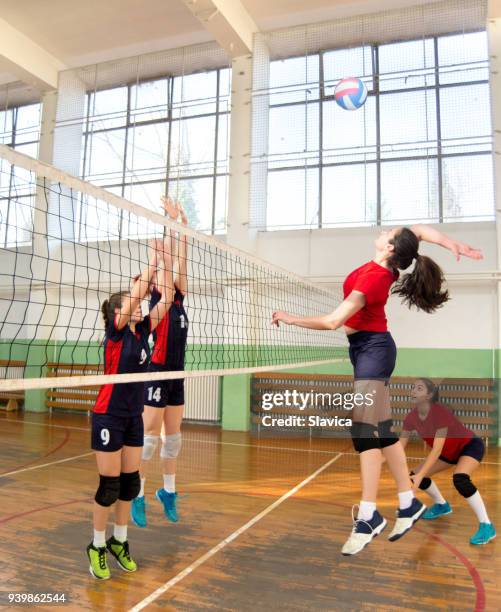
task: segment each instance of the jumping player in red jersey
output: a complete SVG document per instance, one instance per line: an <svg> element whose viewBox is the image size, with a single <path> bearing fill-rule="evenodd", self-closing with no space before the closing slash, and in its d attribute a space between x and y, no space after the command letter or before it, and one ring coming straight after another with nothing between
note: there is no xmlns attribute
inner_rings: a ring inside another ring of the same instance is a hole
<svg viewBox="0 0 501 612"><path fill-rule="evenodd" d="M122 569L131 572L137 570L137 565L130 555L127 537L127 527L130 501L135 498L140 488L139 469L144 436L142 415L143 407L143 382L134 383L106 384L100 389L92 414L92 447L95 452L100 480L94 502L94 538L87 548L91 574L97 579L108 579L110 575L106 557L108 551L114 556ZM148 337L161 321L174 298L170 234L167 239L151 241L149 252L149 263L129 291L114 294L102 304L102 312L105 323L105 374L121 374L147 371L150 353ZM145 296L157 266L159 291L162 297L156 306L151 309L146 317L142 318L141 303ZM105 532L110 506L115 504L115 522L113 536L106 541Z"/></svg>
<svg viewBox="0 0 501 612"><path fill-rule="evenodd" d="M162 442L160 449L163 472L163 487L156 490L156 497L162 505L166 518L173 522L178 522L177 495L175 480L177 459L181 448L181 426L184 409L184 379L180 378L146 383L144 389L144 411L143 415L145 435L141 466L141 487L138 495L133 501L131 507L131 518L138 527L147 527L146 506L144 490L148 465L156 450L163 426ZM179 234L177 254L174 258L174 282L175 292L174 299L164 318L159 325L154 335L154 347L149 372L183 371L188 329L188 318L183 304L187 293L187 246L185 234ZM183 225L189 224L183 207L169 198L162 198L164 209L172 221L177 221L179 217ZM158 293L154 287L151 296L150 308L154 305L158 298Z"/></svg>
<svg viewBox="0 0 501 612"><path fill-rule="evenodd" d="M419 488L427 493L435 503L423 515L423 519L431 520L452 513L451 506L443 497L435 482L429 476L453 467L453 484L460 495L466 499L479 521L479 529L470 539L470 543L474 545L486 544L496 536L495 528L490 521L481 495L471 480L471 474L481 463L485 450L483 441L467 428L443 405L439 403L439 389L429 378L416 379L412 389L411 398L415 408L404 419L401 442L405 450L412 431L416 431L431 449L427 458L411 474L415 489Z"/></svg>
<svg viewBox="0 0 501 612"><path fill-rule="evenodd" d="M376 251L374 259L350 273L343 284L344 300L332 313L313 317L300 317L281 311L273 312L272 323L278 326L279 322L313 329L334 330L343 326L348 336L350 358L354 368L355 390L366 398L366 404L353 408L353 421L351 433L355 450L360 453L362 497L351 535L341 550L344 555L352 555L359 552L386 527L387 522L376 509L376 501L383 455L386 459L397 485L399 501L396 523L389 537L389 541L395 541L404 535L424 513L426 508L414 495L403 448L393 430L388 383L396 363L396 345L386 326L385 306L392 286L396 283L392 291L403 298L403 302L429 313L433 312L448 300L448 293L442 289L443 272L431 258L418 254L420 240L439 245L452 251L458 260L461 255L477 259L483 258L480 251L450 238L430 226L417 225L410 228L399 228L381 232L375 243ZM399 280L399 271L408 269L415 259L414 269Z"/></svg>

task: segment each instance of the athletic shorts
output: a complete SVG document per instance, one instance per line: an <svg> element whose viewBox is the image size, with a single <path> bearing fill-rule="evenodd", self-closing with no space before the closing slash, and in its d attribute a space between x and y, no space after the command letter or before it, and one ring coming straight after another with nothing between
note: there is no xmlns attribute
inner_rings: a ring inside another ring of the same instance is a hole
<svg viewBox="0 0 501 612"><path fill-rule="evenodd" d="M185 401L184 394L184 379L174 379L145 383L144 388L144 404L151 407L163 408L167 406L175 406L184 405Z"/></svg>
<svg viewBox="0 0 501 612"><path fill-rule="evenodd" d="M97 451L112 452L119 450L124 446L141 447L144 445L144 432L143 419L142 414L130 417L124 417L110 414L92 413L92 431L91 435L92 443L92 449Z"/></svg>
<svg viewBox="0 0 501 612"><path fill-rule="evenodd" d="M485 446L483 440L480 438L475 436L462 448L458 457L454 460L449 459L442 456L439 457L439 459L449 464L454 465L458 463L459 459L463 456L468 456L473 458L479 462L481 462L485 453Z"/></svg>
<svg viewBox="0 0 501 612"><path fill-rule="evenodd" d="M349 356L354 369L354 374L355 380L359 379L366 380L380 380L389 381L395 367L397 351L395 343L390 332L382 332L360 331L348 335L349 347Z"/></svg>

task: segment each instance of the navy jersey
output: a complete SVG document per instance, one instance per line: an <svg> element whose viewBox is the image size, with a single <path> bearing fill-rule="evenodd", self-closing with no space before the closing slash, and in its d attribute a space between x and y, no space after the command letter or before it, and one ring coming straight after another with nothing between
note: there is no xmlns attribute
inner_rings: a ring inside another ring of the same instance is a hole
<svg viewBox="0 0 501 612"><path fill-rule="evenodd" d="M160 366L166 370L184 370L184 364L188 330L188 320L186 312L183 305L184 297L182 293L176 288L173 302L165 316L156 328L153 334L154 342L153 352L151 362L156 366ZM155 287L151 293L150 310L160 301L161 294Z"/></svg>
<svg viewBox="0 0 501 612"><path fill-rule="evenodd" d="M106 331L104 346L105 352L104 364L105 368L105 374L121 374L147 371L150 354L148 339L151 332L151 319L147 315L143 320L135 325L135 332L127 324L121 331L116 328L114 320L109 322ZM95 413L103 413L129 417L143 413L143 382L135 383L107 384L101 387L94 408Z"/></svg>

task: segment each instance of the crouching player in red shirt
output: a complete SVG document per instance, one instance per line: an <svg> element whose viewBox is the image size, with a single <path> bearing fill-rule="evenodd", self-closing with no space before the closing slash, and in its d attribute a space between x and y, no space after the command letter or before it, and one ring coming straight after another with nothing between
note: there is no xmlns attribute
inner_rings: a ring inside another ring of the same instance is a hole
<svg viewBox="0 0 501 612"><path fill-rule="evenodd" d="M480 493L471 480L471 474L480 465L485 451L484 443L481 438L477 437L458 420L451 411L439 403L439 389L430 379L422 378L414 383L411 394L412 401L415 407L404 419L401 441L404 449L413 430L432 448L427 458L411 474L414 484L414 488L423 490L434 500L434 505L426 510L422 518L432 520L452 512L451 507L442 495L436 484L430 477L434 474L453 467L453 483L458 493L466 499L480 523L478 530L470 539L470 543L475 545L486 544L496 536L495 528L490 521Z"/></svg>
<svg viewBox="0 0 501 612"><path fill-rule="evenodd" d="M106 384L101 387L93 410L92 421L92 448L95 452L100 482L95 495L93 524L94 528L94 538L87 548L90 572L95 578L103 580L110 577L106 556L109 551L123 570L130 572L137 570L137 565L130 555L127 537L127 525L131 500L135 498L140 489L139 469L144 438L142 414L144 382ZM164 317L174 298L170 232L166 239L153 241L150 245L149 262L130 290L114 294L102 304L102 312L105 324L105 374L121 374L147 371L150 354L148 339L150 334ZM141 303L147 293L155 271L158 278L158 287L162 297L156 306L151 309L146 317L142 318ZM109 510L115 504L115 522L113 536L106 541L105 533Z"/></svg>

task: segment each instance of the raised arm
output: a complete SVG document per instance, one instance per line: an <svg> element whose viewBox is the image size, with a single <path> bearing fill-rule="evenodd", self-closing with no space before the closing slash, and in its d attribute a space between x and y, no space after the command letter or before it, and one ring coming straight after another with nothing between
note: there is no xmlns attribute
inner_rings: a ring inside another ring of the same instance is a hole
<svg viewBox="0 0 501 612"><path fill-rule="evenodd" d="M158 251L158 261L157 288L161 295L159 302L151 309L149 313L151 321L151 329L154 330L165 316L173 301L174 297L174 291L172 257L172 242L170 229L167 229L164 239L157 241Z"/></svg>
<svg viewBox="0 0 501 612"><path fill-rule="evenodd" d="M410 228L420 241L428 242L432 244L436 244L451 251L459 262L461 256L463 256L478 260L483 259L483 255L481 250L464 243L455 240L449 237L445 234L434 228L429 225L419 224L413 226Z"/></svg>
<svg viewBox="0 0 501 612"><path fill-rule="evenodd" d="M149 244L148 255L148 265L144 268L132 287L129 295L124 296L121 307L115 318L115 324L118 329L123 329L130 321L132 314L141 303L148 291L151 280L157 269L158 257L156 240L152 240Z"/></svg>
<svg viewBox="0 0 501 612"><path fill-rule="evenodd" d="M334 330L340 327L351 317L364 307L365 303L365 298L364 294L358 291L352 291L348 297L333 311L328 314L310 317L301 317L281 311L274 311L272 317L272 323L278 327L280 322L287 324L311 329L326 330Z"/></svg>
<svg viewBox="0 0 501 612"><path fill-rule="evenodd" d="M174 280L175 287L180 291L183 296L186 295L188 288L187 265L187 237L185 234L179 233L179 238L177 254L177 261L176 272ZM177 206L180 216L182 224L186 227L188 224L186 213L182 205L178 201Z"/></svg>

